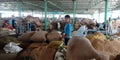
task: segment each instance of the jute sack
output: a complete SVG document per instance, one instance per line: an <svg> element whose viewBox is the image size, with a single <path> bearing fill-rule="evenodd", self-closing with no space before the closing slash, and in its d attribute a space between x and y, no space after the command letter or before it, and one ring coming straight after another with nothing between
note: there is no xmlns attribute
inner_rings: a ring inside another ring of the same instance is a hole
<svg viewBox="0 0 120 60"><path fill-rule="evenodd" d="M92 44L94 48L98 51L101 51L110 55L116 56L117 55L120 53L120 41L119 40L117 41L106 41L98 40L94 40Z"/></svg>
<svg viewBox="0 0 120 60"><path fill-rule="evenodd" d="M36 31L34 35L30 38L31 41L36 42L42 42L46 41L46 36L47 32L45 31Z"/></svg>
<svg viewBox="0 0 120 60"><path fill-rule="evenodd" d="M27 49L29 46L30 45L32 44L29 42L21 42L20 47L24 48L22 49Z"/></svg>
<svg viewBox="0 0 120 60"><path fill-rule="evenodd" d="M40 56L43 49L47 47L46 46L47 44L42 43L44 44L40 43L42 44L38 43L33 43L27 47L28 48L24 50L17 54L17 58L18 60L24 58L28 57L28 58L36 60L40 60L37 58Z"/></svg>
<svg viewBox="0 0 120 60"><path fill-rule="evenodd" d="M109 57L105 55L104 56L101 52L97 52L92 45L88 39L84 37L73 36L69 41L67 50L67 54L66 57L67 55L67 60L89 60L93 59L102 60L109 60Z"/></svg>
<svg viewBox="0 0 120 60"><path fill-rule="evenodd" d="M57 31L53 31L47 34L47 40L50 41L54 41L61 40L61 36Z"/></svg>
<svg viewBox="0 0 120 60"><path fill-rule="evenodd" d="M30 41L30 37L36 32L32 31L30 32L28 32L24 34L19 37L18 36L18 40L25 42L29 42Z"/></svg>
<svg viewBox="0 0 120 60"><path fill-rule="evenodd" d="M46 46L48 44L46 43L33 43L29 45L28 49L32 49L37 48L41 46Z"/></svg>
<svg viewBox="0 0 120 60"><path fill-rule="evenodd" d="M89 34L86 36L91 42L92 44L92 41L97 40L104 40L102 41L107 40L106 36L102 33L98 32L99 33Z"/></svg>
<svg viewBox="0 0 120 60"><path fill-rule="evenodd" d="M0 32L0 38L6 37L10 34L9 33L8 31L2 31L4 32Z"/></svg>
<svg viewBox="0 0 120 60"><path fill-rule="evenodd" d="M37 60L53 60L54 57L56 52L56 47L57 45L59 47L58 45L60 44L56 44L57 42L56 43L52 43L48 45L44 46L41 45L41 46L37 48L32 51L30 56L34 59ZM53 47L53 45L54 45L54 46ZM49 54L48 55L48 53L49 53ZM56 45L56 46L55 46L55 45Z"/></svg>

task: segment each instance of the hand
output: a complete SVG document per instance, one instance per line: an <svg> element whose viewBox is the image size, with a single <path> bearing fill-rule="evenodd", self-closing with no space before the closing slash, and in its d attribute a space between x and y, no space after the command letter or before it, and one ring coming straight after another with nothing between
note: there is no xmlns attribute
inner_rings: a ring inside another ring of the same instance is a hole
<svg viewBox="0 0 120 60"><path fill-rule="evenodd" d="M62 35L62 38L66 38L66 36L64 35Z"/></svg>
<svg viewBox="0 0 120 60"><path fill-rule="evenodd" d="M61 36L64 38L68 37L67 36L66 34Z"/></svg>

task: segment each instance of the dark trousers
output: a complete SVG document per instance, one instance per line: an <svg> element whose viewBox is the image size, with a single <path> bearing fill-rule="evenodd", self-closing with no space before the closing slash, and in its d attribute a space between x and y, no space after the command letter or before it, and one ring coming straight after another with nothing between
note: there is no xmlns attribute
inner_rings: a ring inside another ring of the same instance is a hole
<svg viewBox="0 0 120 60"><path fill-rule="evenodd" d="M65 45L67 45L70 38L65 38L65 42L64 40Z"/></svg>

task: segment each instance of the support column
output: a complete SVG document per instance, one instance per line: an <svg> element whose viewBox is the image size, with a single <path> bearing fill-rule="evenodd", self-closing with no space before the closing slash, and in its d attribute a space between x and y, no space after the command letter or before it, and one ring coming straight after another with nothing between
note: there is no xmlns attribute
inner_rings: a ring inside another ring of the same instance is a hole
<svg viewBox="0 0 120 60"><path fill-rule="evenodd" d="M53 18L55 18L55 14L56 13L52 12L53 16Z"/></svg>
<svg viewBox="0 0 120 60"><path fill-rule="evenodd" d="M111 11L111 19L113 15L113 11ZM120 13L119 12L119 14L120 14Z"/></svg>
<svg viewBox="0 0 120 60"><path fill-rule="evenodd" d="M18 16L21 17L22 17L22 4L21 0L17 0L18 4Z"/></svg>
<svg viewBox="0 0 120 60"><path fill-rule="evenodd" d="M45 20L44 18L45 24L45 30L47 30L48 23L47 20L47 0L44 0L44 5L45 9L44 7L45 15Z"/></svg>
<svg viewBox="0 0 120 60"><path fill-rule="evenodd" d="M106 25L106 26L105 30L107 27L107 19L108 7L108 0L105 0L105 10L104 21ZM108 34L108 31L106 29L106 34Z"/></svg>
<svg viewBox="0 0 120 60"><path fill-rule="evenodd" d="M100 10L97 12L99 12L98 17L99 22L100 20Z"/></svg>
<svg viewBox="0 0 120 60"><path fill-rule="evenodd" d="M108 0L105 0L105 13L104 22L106 23L107 22L107 18L108 8Z"/></svg>
<svg viewBox="0 0 120 60"><path fill-rule="evenodd" d="M34 11L32 9L32 16L34 16Z"/></svg>
<svg viewBox="0 0 120 60"><path fill-rule="evenodd" d="M93 14L89 14L91 15L91 18L93 18Z"/></svg>
<svg viewBox="0 0 120 60"><path fill-rule="evenodd" d="M42 19L44 19L44 12L42 10Z"/></svg>
<svg viewBox="0 0 120 60"><path fill-rule="evenodd" d="M74 7L73 12L73 18L72 23L73 29L74 31L74 26L76 14L76 0L73 0L73 9Z"/></svg>

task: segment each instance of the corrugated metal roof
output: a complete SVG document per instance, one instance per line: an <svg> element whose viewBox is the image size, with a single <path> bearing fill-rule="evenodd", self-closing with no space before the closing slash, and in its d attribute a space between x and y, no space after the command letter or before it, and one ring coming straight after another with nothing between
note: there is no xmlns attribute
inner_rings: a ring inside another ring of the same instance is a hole
<svg viewBox="0 0 120 60"><path fill-rule="evenodd" d="M77 1L76 5L77 4L76 12L79 13L87 13L91 14L95 12L95 11L99 11L103 12L105 7L104 8L105 2L104 0L75 0ZM48 2L48 11L51 12L73 12L73 1L71 0L47 0ZM22 4L23 11L24 10L33 10L40 11L44 11L44 1L42 0L21 0ZM0 0L0 10L18 10L17 1L19 0ZM109 0L108 6L108 10L110 10L119 9L120 7L120 0Z"/></svg>

